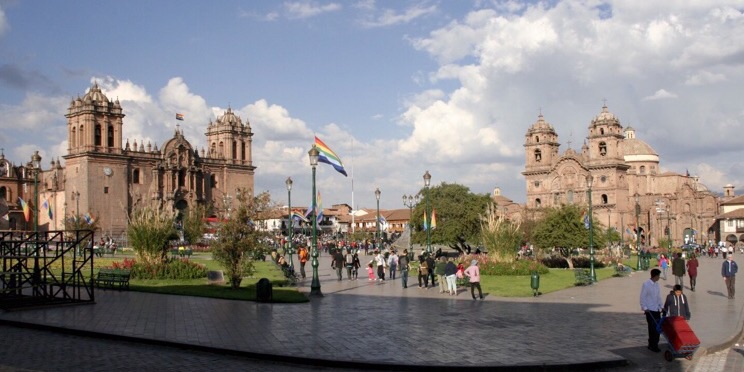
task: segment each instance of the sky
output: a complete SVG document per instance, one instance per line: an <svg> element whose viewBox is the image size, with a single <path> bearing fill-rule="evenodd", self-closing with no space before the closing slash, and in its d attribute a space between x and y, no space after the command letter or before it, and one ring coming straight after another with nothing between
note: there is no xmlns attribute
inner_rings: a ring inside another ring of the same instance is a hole
<svg viewBox="0 0 744 372"><path fill-rule="evenodd" d="M20 165L39 149L44 167L67 153L65 114L72 98L83 95L96 81L110 100L118 99L125 111L123 138L160 145L173 136L177 123L194 147L204 148L206 125L230 108L252 127L256 192L269 191L277 204L287 205L286 177L293 178L292 205L310 205L311 171L307 153L316 134L342 159L348 178L323 163L318 167L317 182L324 208L342 202L356 209L376 207L375 188L381 189L380 209L404 208L401 197L421 190L425 171L432 175L432 185L458 183L481 195L500 187L503 195L522 204L526 198L524 136L540 113L558 131L561 153L569 147L579 151L592 120L604 105L661 156L660 170L695 175L712 191L719 192L729 183L744 191L744 103L744 0L651 1L645 0L601 1L352 1L246 1L136 0L124 2L0 0L0 143L6 158ZM183 113L186 120L177 122L174 113Z"/></svg>

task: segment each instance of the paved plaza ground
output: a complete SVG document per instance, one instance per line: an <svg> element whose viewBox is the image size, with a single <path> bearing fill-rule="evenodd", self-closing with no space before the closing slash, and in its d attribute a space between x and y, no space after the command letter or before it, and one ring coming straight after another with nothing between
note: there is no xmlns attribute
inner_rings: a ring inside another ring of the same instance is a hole
<svg viewBox="0 0 744 372"><path fill-rule="evenodd" d="M457 297L440 295L437 289L422 290L414 284L403 290L399 279L381 283L368 281L365 273L356 281L337 281L327 256L322 256L320 273L323 296L304 304L270 304L107 290L96 291L97 304L0 313L0 324L27 326L66 334L107 338L106 342L132 341L151 344L159 348L174 347L219 355L230 363L238 356L257 370L262 370L264 361L279 361L295 365L273 365L280 370L298 368L302 365L356 369L427 369L431 367L470 367L476 369L538 369L542 368L667 371L715 371L737 359L737 348L729 349L740 339L744 325L744 292L735 300L727 300L720 272L721 259L702 258L697 292L687 291L693 316L690 323L703 344L692 362L682 359L667 363L661 354L647 351L645 318L640 310L638 296L642 282L648 278L648 272L633 273L630 277L606 279L590 287L576 287L532 298L508 299L487 295L485 301L474 301L462 289ZM659 283L666 294L674 283L672 278ZM310 277L301 283L300 290L309 292ZM43 368L20 366L24 369L59 370Z"/></svg>

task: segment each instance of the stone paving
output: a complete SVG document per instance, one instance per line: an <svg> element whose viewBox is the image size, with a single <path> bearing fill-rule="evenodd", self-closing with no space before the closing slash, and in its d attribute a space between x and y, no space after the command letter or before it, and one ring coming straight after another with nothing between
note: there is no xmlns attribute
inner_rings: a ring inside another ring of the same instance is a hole
<svg viewBox="0 0 744 372"><path fill-rule="evenodd" d="M632 370L690 370L696 364L680 358L668 364L660 354L646 350L645 318L639 309L638 296L641 284L648 276L648 272L638 272L629 277L604 280L593 286L572 288L534 298L508 299L486 295L486 301L473 301L468 293L460 293L457 297L441 295L437 289L419 289L412 280L408 289L403 289L399 279L381 284L367 280L365 271L357 281L337 281L327 257L322 256L320 275L324 296L303 304L268 304L131 292L97 291L97 305L30 310L15 312L0 312L0 323L32 325L87 335L94 335L123 340L142 341L293 363L332 367L387 369L410 369L451 366L483 368L524 368L548 366L567 369L584 368L598 369L625 365ZM697 292L687 291L693 316L690 324L703 343L695 358L727 348L740 338L744 324L744 299L727 300L720 274L721 260L702 258ZM664 293L671 289L674 280L660 281ZM309 291L310 277L301 284L301 291Z"/></svg>

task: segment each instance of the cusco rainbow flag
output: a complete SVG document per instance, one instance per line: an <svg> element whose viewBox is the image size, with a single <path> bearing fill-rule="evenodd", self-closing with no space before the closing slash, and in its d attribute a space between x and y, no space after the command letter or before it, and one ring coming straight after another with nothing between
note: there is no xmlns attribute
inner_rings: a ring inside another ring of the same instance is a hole
<svg viewBox="0 0 744 372"><path fill-rule="evenodd" d="M315 135L315 145L319 152L319 156L318 161L326 163L332 165L337 171L347 177L347 174L339 157L322 141Z"/></svg>

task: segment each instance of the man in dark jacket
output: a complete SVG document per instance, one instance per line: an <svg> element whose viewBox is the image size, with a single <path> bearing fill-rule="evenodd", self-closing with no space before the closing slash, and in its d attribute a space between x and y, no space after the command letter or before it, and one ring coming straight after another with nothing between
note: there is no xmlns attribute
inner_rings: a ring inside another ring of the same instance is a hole
<svg viewBox="0 0 744 372"><path fill-rule="evenodd" d="M341 250L342 249L335 249L333 255L332 268L336 270L338 280L341 281L342 279L342 268L344 268L345 264L344 260L344 256Z"/></svg>
<svg viewBox="0 0 744 372"><path fill-rule="evenodd" d="M428 269L428 276L433 288L435 285L435 272L436 262L432 254L428 253L426 259L426 261Z"/></svg>
<svg viewBox="0 0 744 372"><path fill-rule="evenodd" d="M672 260L672 272L675 277L675 284L681 286L684 284L683 279L686 272L686 268L685 261L682 257L682 253L677 253L676 257Z"/></svg>
<svg viewBox="0 0 744 372"><path fill-rule="evenodd" d="M728 299L734 299L735 291L735 276L738 270L738 266L733 259L733 255L729 255L723 263L721 272L728 291Z"/></svg>
<svg viewBox="0 0 744 372"><path fill-rule="evenodd" d="M409 261L408 252L405 248L401 256L399 256L398 261L398 265L401 271L401 275L402 283L403 288L407 288L408 277L409 267Z"/></svg>

